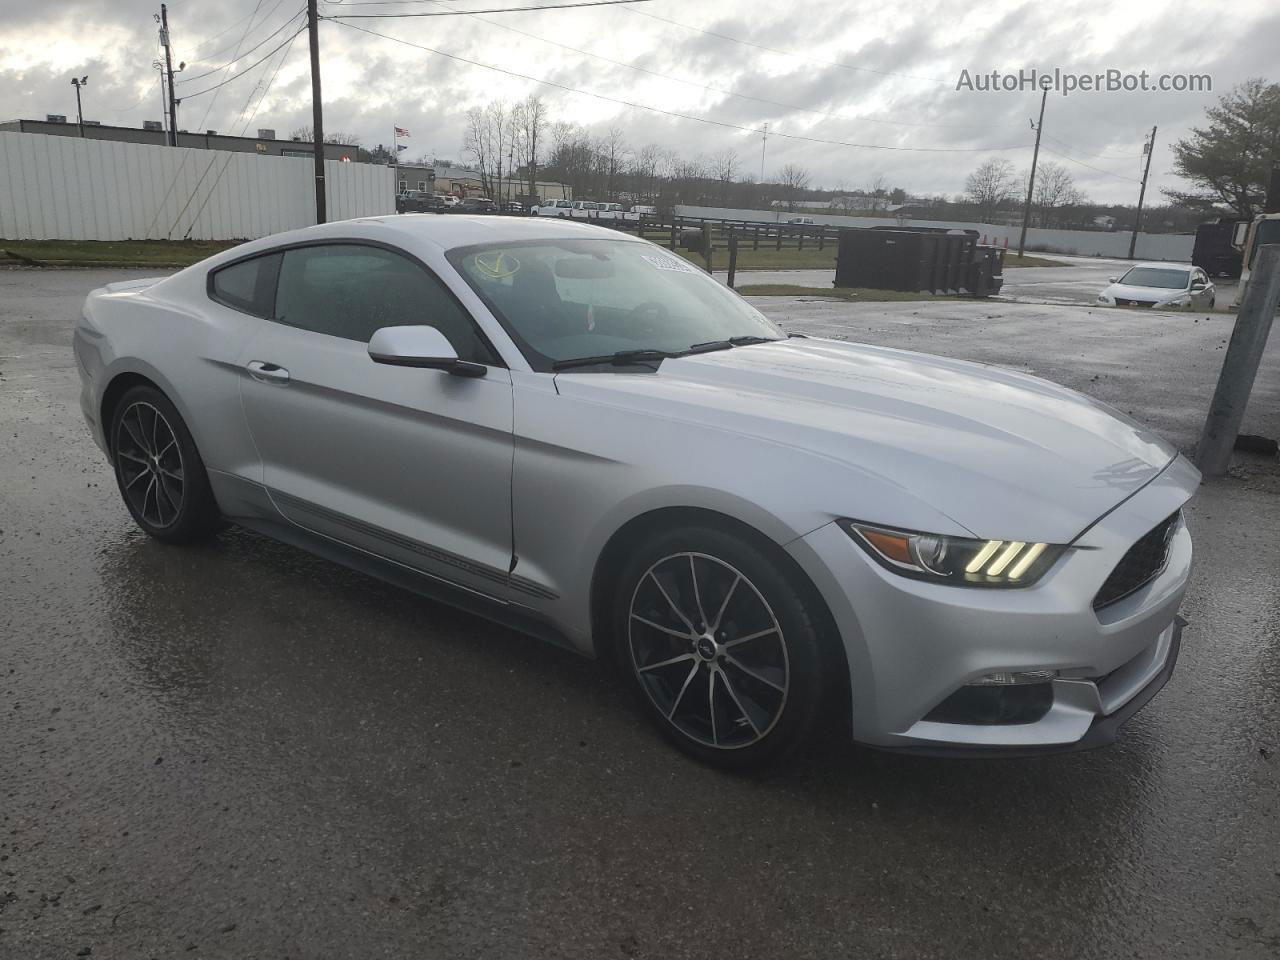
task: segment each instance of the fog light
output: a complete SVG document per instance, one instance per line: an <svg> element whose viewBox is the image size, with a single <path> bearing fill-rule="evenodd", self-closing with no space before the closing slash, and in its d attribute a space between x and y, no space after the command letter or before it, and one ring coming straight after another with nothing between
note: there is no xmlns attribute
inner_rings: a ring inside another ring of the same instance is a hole
<svg viewBox="0 0 1280 960"><path fill-rule="evenodd" d="M988 674L976 680L970 682L968 686L1005 686L1040 683L1050 681L1058 677L1058 670L1036 670L1021 672L1000 672Z"/></svg>

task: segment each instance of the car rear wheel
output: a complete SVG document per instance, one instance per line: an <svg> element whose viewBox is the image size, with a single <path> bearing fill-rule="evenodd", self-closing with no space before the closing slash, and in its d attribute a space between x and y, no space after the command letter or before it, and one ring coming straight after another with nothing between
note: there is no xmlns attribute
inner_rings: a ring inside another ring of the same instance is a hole
<svg viewBox="0 0 1280 960"><path fill-rule="evenodd" d="M110 429L112 458L121 495L136 523L148 534L167 543L186 543L215 533L221 520L202 461L182 417L161 391L148 385L131 388L115 406Z"/></svg>
<svg viewBox="0 0 1280 960"><path fill-rule="evenodd" d="M659 535L634 551L620 578L615 601L615 629L627 673L638 692L642 707L670 742L699 759L727 769L745 770L772 765L811 737L826 693L823 638L800 592L778 561L747 540L717 528L688 528Z"/></svg>

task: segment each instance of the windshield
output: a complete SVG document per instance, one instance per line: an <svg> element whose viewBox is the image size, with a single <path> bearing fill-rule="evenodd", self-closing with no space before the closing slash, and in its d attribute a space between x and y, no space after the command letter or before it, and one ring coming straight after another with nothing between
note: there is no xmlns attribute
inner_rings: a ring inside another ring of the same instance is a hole
<svg viewBox="0 0 1280 960"><path fill-rule="evenodd" d="M1120 282L1127 285L1174 289L1186 289L1189 284L1189 271L1182 269L1142 267L1134 267L1123 276Z"/></svg>
<svg viewBox="0 0 1280 960"><path fill-rule="evenodd" d="M623 351L644 350L673 354L688 351L691 347L738 338L782 339L786 335L752 306L685 260L653 244L611 239L563 239L467 247L450 251L447 257L502 322L535 370L549 371L556 362L589 357L608 357Z"/></svg>

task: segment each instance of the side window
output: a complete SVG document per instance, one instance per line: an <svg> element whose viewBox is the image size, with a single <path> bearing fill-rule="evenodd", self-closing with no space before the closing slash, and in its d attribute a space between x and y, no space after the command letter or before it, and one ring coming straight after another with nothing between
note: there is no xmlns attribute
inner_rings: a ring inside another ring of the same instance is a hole
<svg viewBox="0 0 1280 960"><path fill-rule="evenodd" d="M276 253L253 258L216 270L210 275L208 292L213 299L231 308L263 318L270 318L273 311L276 277L282 255Z"/></svg>
<svg viewBox="0 0 1280 960"><path fill-rule="evenodd" d="M476 329L474 321L437 277L420 265L397 253L377 247L355 244L333 244L287 249L281 266L274 319L282 323L323 334L366 343L377 329L390 326L429 325L440 329L462 359L491 365L496 360Z"/></svg>

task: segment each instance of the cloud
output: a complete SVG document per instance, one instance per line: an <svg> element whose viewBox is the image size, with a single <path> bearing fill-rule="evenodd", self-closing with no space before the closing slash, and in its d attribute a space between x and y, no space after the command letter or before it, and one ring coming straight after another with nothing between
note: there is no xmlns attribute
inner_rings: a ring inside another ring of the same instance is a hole
<svg viewBox="0 0 1280 960"><path fill-rule="evenodd" d="M1202 120L1205 107L1243 78L1274 70L1274 37L1280 34L1280 13L1255 0L1235 4L1229 19L1209 0L1185 0L1159 14L1129 2L1011 0L1000 5L923 2L909 5L795 0L783 6L712 0L694 6L662 0L635 11L612 8L488 15L488 20L690 82L664 79L512 33L473 17L359 20L352 23L463 57L606 96L755 129L769 122L766 174L792 161L809 167L817 184L861 186L879 172L913 193L958 192L968 171L990 156L1007 156L1022 170L1030 161L1038 94L955 91L960 70L1062 69L1090 73L1108 69L1211 73L1212 93L1049 95L1044 145L1094 200L1133 202L1142 140L1153 125L1159 126L1149 194L1176 184L1169 145ZM409 154L458 158L465 109L496 99L515 100L537 90L547 99L555 117L602 129L618 124L635 147L652 141L691 156L734 147L757 176L762 137L584 96L473 66L328 22L321 27L327 129L357 134L369 145L389 140L392 123L413 130ZM0 118L75 112L70 76L87 74L85 117L127 126L161 117L153 0L55 0L46 4L0 0ZM281 135L310 122L310 90L305 35L298 37L267 89L284 51L240 77L237 72L289 35L287 30L224 74L180 85L180 126L232 132L273 126ZM172 4L171 25L176 57L189 62L183 80L223 64L298 13L294 0L226 0L212 5ZM952 153L873 150L788 139L787 134L862 144L951 149ZM791 54L772 52L643 16L644 12ZM357 8L325 1L321 12L333 16ZM218 93L195 94L224 76L232 78Z"/></svg>

